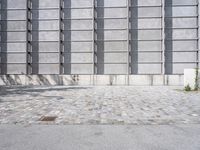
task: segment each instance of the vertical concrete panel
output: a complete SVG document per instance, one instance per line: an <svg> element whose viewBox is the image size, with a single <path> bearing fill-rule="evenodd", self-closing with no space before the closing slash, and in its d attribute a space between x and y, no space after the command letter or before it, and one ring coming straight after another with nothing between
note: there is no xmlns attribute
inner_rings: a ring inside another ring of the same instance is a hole
<svg viewBox="0 0 200 150"><path fill-rule="evenodd" d="M26 21L25 23L26 17L26 1L24 0L9 0L5 1L1 1L1 9L2 7L1 14L1 49L2 53L0 53L1 57L1 61L2 65L1 66L1 70L2 74L25 74L26 72L26 31Z"/></svg>
<svg viewBox="0 0 200 150"><path fill-rule="evenodd" d="M93 43L92 45L93 37L93 11L92 7L93 1L91 0L87 0L83 1L79 0L68 0L64 5L64 19L65 17L64 24L64 73L67 74L92 74L93 72L93 54L91 53L93 50Z"/></svg>
<svg viewBox="0 0 200 150"><path fill-rule="evenodd" d="M34 0L36 1L32 1L32 9L33 7L32 14L32 30L33 28L32 35L32 52L33 50L32 57L32 64L33 62L32 73L35 74L59 74L59 57L60 59L59 52L59 4L59 0L52 1L50 0Z"/></svg>
<svg viewBox="0 0 200 150"><path fill-rule="evenodd" d="M166 8L165 9L165 14L167 18L165 20L165 24L166 28L165 32L166 40L165 44L166 50L165 61L166 59L166 74L183 74L184 68L193 67L191 68L195 67L196 58L197 58L196 54L197 44L198 46L196 38L197 39L198 38L197 31L198 31L196 27L198 26L197 23L197 7L191 5L196 5L198 1L191 0L187 1L173 0L168 0L170 1L165 1Z"/></svg>

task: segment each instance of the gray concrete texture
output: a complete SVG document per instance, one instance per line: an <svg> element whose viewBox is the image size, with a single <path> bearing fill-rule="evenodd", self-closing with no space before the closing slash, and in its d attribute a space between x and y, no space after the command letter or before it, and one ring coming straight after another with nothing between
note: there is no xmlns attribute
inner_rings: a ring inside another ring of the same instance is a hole
<svg viewBox="0 0 200 150"><path fill-rule="evenodd" d="M11 125L0 125L0 146L1 150L42 150L81 150L146 150L200 150L200 125L173 125L168 126L164 125L158 126L117 126L109 125L99 126L101 125L91 126L86 125L78 126L61 126L35 125L31 126Z"/></svg>
<svg viewBox="0 0 200 150"><path fill-rule="evenodd" d="M185 1L181 0L106 0L33 0L1 0L1 24L0 65L0 73L3 74L96 74L183 74L184 68L193 68L198 67L200 53L198 40L199 36L198 30L199 22L198 15L199 9L198 0L189 0ZM29 11L27 8L27 1L33 3ZM31 15L26 15L28 11ZM30 33L27 32L29 28Z"/></svg>

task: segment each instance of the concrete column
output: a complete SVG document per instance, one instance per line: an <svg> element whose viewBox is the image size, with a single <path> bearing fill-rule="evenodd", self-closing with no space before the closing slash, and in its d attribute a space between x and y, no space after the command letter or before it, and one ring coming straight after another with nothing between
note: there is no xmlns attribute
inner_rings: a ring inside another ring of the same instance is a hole
<svg viewBox="0 0 200 150"><path fill-rule="evenodd" d="M2 50L2 43L1 42L3 41L0 41L0 74L2 74L2 52L1 54ZM2 8L1 9L2 5L2 1L0 1L0 39L3 39L1 38L2 34L1 35L2 27L2 23L1 18L2 14L1 10Z"/></svg>
<svg viewBox="0 0 200 150"><path fill-rule="evenodd" d="M200 36L200 15L199 17L200 13L200 0L197 0L197 20L198 18L197 25L198 30L197 28L198 31L197 32L198 35L197 36L198 40L197 45L197 57L196 55L197 59L197 68L200 68L199 64L200 62L200 38L199 40Z"/></svg>

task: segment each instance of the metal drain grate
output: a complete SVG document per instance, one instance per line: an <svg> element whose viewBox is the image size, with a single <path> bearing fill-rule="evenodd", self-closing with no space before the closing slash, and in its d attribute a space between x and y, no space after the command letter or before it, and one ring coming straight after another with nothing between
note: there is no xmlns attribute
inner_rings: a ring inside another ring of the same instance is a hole
<svg viewBox="0 0 200 150"><path fill-rule="evenodd" d="M54 120L58 117L54 116L44 116L40 118L39 121L56 121Z"/></svg>

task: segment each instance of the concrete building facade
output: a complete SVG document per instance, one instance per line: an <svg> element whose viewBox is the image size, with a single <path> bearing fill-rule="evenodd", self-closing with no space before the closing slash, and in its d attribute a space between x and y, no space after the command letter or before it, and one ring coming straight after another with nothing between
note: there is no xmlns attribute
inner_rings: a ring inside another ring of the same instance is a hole
<svg viewBox="0 0 200 150"><path fill-rule="evenodd" d="M16 76L20 77L25 76L33 77L38 75L42 76L54 76L62 77L62 84L64 76L74 78L82 76L87 79L91 78L94 85L94 78L109 78L109 83L116 78L122 78L124 84L131 84L131 80L142 82L149 79L148 84L152 84L155 80L151 78L157 78L163 85L171 79L178 79L170 82L181 83L184 69L189 68L198 68L200 60L199 45L199 13L200 11L199 0L99 0L0 0L0 7L1 16L0 25L0 35L1 39L0 48L0 70L1 78Z"/></svg>

